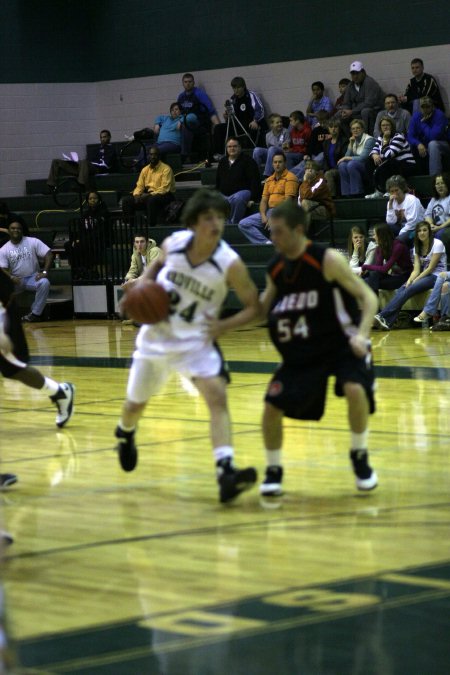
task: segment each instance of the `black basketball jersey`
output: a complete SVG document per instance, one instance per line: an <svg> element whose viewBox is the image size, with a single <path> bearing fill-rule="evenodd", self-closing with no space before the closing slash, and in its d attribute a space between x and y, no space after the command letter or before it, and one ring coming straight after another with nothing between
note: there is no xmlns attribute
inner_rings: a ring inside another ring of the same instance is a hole
<svg viewBox="0 0 450 675"><path fill-rule="evenodd" d="M337 283L330 283L323 276L322 265L326 248L309 241L307 247L301 256L294 260L290 260L279 254L269 263L268 273L277 290L276 298L269 314L269 328L271 339L286 363L313 365L315 357L319 359L339 347L348 343L349 337L357 332L359 312L355 299Z"/></svg>

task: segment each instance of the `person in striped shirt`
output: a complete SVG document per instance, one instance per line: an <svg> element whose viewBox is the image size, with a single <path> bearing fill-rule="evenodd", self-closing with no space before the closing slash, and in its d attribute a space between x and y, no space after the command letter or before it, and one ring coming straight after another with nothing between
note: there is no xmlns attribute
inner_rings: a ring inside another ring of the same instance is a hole
<svg viewBox="0 0 450 675"><path fill-rule="evenodd" d="M408 142L404 135L400 133L396 133L396 128L395 121L390 117L386 115L380 119L380 135L377 139L375 145L370 153L370 157L373 162L375 169L373 175L373 179L375 186L375 192L366 196L366 198L382 198L385 192L387 179L394 175L400 175L404 177L410 176L416 172L416 163Z"/></svg>

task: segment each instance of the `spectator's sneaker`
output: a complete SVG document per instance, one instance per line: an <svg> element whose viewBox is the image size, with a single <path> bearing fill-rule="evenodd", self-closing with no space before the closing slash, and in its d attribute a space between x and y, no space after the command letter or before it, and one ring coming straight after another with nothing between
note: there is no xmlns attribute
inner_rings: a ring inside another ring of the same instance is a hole
<svg viewBox="0 0 450 675"><path fill-rule="evenodd" d="M378 190L375 190L375 192L371 194L365 196L365 199L377 199L382 198L384 197L383 193Z"/></svg>
<svg viewBox="0 0 450 675"><path fill-rule="evenodd" d="M432 326L430 330L434 332L446 331L450 331L450 316L445 316L444 318L440 318L442 319L437 323Z"/></svg>
<svg viewBox="0 0 450 675"><path fill-rule="evenodd" d="M356 478L356 486L358 490L365 491L369 491L375 489L378 484L378 480L376 472L372 469L368 463L368 454L366 450L350 450L350 457Z"/></svg>
<svg viewBox="0 0 450 675"><path fill-rule="evenodd" d="M219 499L221 503L226 503L234 499L241 493L251 488L255 483L257 479L257 471L252 467L240 470L232 466L230 458L219 462L217 467L219 488Z"/></svg>
<svg viewBox="0 0 450 675"><path fill-rule="evenodd" d="M120 426L116 426L115 435L118 440L116 447L119 457L120 464L123 470L127 472L130 472L136 468L138 456L134 438L135 431L127 432L121 429Z"/></svg>
<svg viewBox="0 0 450 675"><path fill-rule="evenodd" d="M374 327L378 327L383 329L384 330L390 330L390 327L385 320L380 314L376 314L374 317Z"/></svg>
<svg viewBox="0 0 450 675"><path fill-rule="evenodd" d="M431 318L429 315L423 312L421 312L421 313L413 318L413 321L417 323L428 323Z"/></svg>
<svg viewBox="0 0 450 675"><path fill-rule="evenodd" d="M22 321L28 323L39 322L43 321L42 316L33 314L35 313L30 312L22 317Z"/></svg>
<svg viewBox="0 0 450 675"><path fill-rule="evenodd" d="M3 545L6 546L13 544L14 540L11 534L3 530L0 530L0 538Z"/></svg>
<svg viewBox="0 0 450 675"><path fill-rule="evenodd" d="M283 495L282 485L283 473L283 468L279 466L269 466L266 470L265 480L261 484L259 488L261 496L268 497L275 497Z"/></svg>
<svg viewBox="0 0 450 675"><path fill-rule="evenodd" d="M18 482L18 477L14 474L4 473L6 474L0 474L0 489L2 489L9 486L14 484Z"/></svg>
<svg viewBox="0 0 450 675"><path fill-rule="evenodd" d="M70 419L73 414L74 408L74 404L75 386L71 383L65 382L60 384L59 388L56 394L50 397L50 400L56 405L58 412L56 418L56 426L60 428L64 427L65 425Z"/></svg>

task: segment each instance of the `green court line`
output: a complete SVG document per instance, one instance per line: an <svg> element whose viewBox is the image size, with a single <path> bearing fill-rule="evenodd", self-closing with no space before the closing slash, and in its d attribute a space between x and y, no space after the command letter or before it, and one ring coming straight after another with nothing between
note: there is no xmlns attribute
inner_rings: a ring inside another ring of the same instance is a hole
<svg viewBox="0 0 450 675"><path fill-rule="evenodd" d="M39 366L55 366L101 368L130 368L131 358L115 357L84 357L41 355L31 357L31 364ZM419 366L375 366L376 377L391 379L408 379L450 381L450 368ZM259 374L272 374L280 362L227 361L230 371L236 373Z"/></svg>

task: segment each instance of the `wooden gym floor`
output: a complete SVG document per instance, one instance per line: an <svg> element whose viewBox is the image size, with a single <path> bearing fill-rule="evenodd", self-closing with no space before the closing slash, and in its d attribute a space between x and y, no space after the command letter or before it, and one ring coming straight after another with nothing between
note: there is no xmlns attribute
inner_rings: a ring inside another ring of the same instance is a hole
<svg viewBox="0 0 450 675"><path fill-rule="evenodd" d="M450 444L450 343L448 333L433 334L417 329L372 334L378 378L378 412L371 420L370 451L381 482L375 493L357 494L348 460L349 439L344 402L329 394L327 413L320 424L286 421L285 446L286 496L271 508L261 505L256 488L228 507L219 506L210 449L206 409L189 382L176 377L149 405L138 432L139 464L128 476L120 470L114 451L113 431L119 416L136 329L113 321L66 321L26 326L34 363L47 375L77 384L76 414L65 431L54 430L54 409L40 393L6 380L0 381L0 406L2 471L18 473L19 483L1 493L3 520L17 541L7 550L3 570L8 628L22 667L13 671L27 674L154 675L443 675L450 671L450 473L448 456ZM278 359L262 327L235 332L220 341L233 373L229 393L238 463L264 469L260 424L263 392Z"/></svg>

